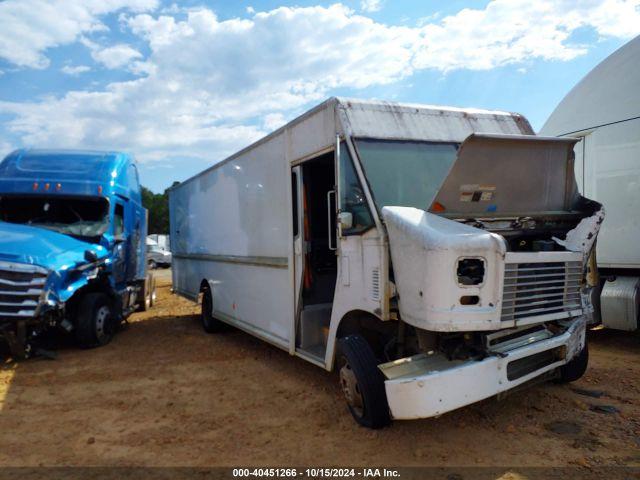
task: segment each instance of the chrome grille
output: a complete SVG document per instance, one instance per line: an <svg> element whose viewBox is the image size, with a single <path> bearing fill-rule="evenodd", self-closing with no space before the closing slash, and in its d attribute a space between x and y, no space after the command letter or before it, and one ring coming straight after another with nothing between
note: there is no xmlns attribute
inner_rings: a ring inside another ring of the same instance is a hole
<svg viewBox="0 0 640 480"><path fill-rule="evenodd" d="M524 318L544 316L544 320L564 318L578 314L582 307L580 291L583 274L581 261L565 261L561 262L527 263L506 263L505 268L505 275L501 321L517 321Z"/></svg>
<svg viewBox="0 0 640 480"><path fill-rule="evenodd" d="M0 318L13 317L32 317L35 315L46 281L48 273L46 269L32 265L0 261Z"/></svg>

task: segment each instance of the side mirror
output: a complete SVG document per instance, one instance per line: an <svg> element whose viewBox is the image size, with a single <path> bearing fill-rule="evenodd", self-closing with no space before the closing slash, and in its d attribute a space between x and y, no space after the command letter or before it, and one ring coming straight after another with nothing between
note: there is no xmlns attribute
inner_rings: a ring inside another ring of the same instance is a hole
<svg viewBox="0 0 640 480"><path fill-rule="evenodd" d="M351 212L340 212L339 216L339 220L341 228L345 229L349 229L352 228L353 224L353 217Z"/></svg>
<svg viewBox="0 0 640 480"><path fill-rule="evenodd" d="M98 260L98 256L94 251L90 250L85 250L84 254L84 258L86 262L92 263L97 261Z"/></svg>

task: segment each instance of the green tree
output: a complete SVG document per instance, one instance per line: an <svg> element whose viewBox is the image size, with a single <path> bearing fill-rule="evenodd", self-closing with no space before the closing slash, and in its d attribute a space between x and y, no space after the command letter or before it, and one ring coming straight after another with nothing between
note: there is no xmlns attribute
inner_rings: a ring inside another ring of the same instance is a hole
<svg viewBox="0 0 640 480"><path fill-rule="evenodd" d="M143 186L142 187L142 202L144 207L149 211L148 234L169 234L169 219L168 196L167 189L161 194L152 193L152 191ZM179 182L174 182L174 186Z"/></svg>

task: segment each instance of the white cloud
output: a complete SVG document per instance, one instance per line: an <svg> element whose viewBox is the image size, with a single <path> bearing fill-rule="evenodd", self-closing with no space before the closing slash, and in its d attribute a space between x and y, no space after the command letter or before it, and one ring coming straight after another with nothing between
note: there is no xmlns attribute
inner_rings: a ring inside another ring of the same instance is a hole
<svg viewBox="0 0 640 480"><path fill-rule="evenodd" d="M84 65L73 66L65 65L67 66L63 66L60 70L67 75L76 76L80 74L85 73L91 70L92 69L88 66Z"/></svg>
<svg viewBox="0 0 640 480"><path fill-rule="evenodd" d="M252 14L250 18L219 19L211 9L188 10L182 21L170 15L123 15L121 23L148 42L150 55L142 61L139 56L114 56L142 77L132 81L114 83L100 91L78 91L26 103L0 102L0 111L15 115L6 127L29 145L123 149L136 152L142 160L186 156L217 160L282 124L310 103L322 100L336 88L356 90L375 85L389 84L410 76L417 69L432 69L444 72L456 69L486 69L512 64L521 67L536 59L566 61L584 53L588 47L570 42L572 33L587 26L602 36L629 37L640 32L639 0L629 2L609 0L576 3L564 1L493 0L483 9L469 9L413 27L400 27L378 23L339 4L328 7L284 7ZM98 45L84 41L97 53Z"/></svg>
<svg viewBox="0 0 640 480"><path fill-rule="evenodd" d="M44 52L49 48L74 42L82 33L105 30L105 25L100 22L100 16L123 9L135 12L149 11L156 8L159 0L4 0L0 4L0 57L18 66L37 68L46 68L50 63Z"/></svg>
<svg viewBox="0 0 640 480"><path fill-rule="evenodd" d="M92 58L96 61L104 65L110 69L115 69L123 67L129 64L133 60L142 58L142 54L130 46L125 44L119 44L104 48L97 48L91 52Z"/></svg>
<svg viewBox="0 0 640 480"><path fill-rule="evenodd" d="M422 28L424 36L414 62L415 68L435 68L445 71L462 68L481 70L537 58L541 59L567 61L587 52L587 46L569 43L571 33L582 27L592 27L599 35L629 38L640 33L640 0L592 0L580 2L565 0L535 1L521 0L493 0L482 10L464 9L454 15L448 16L436 23L427 23Z"/></svg>
<svg viewBox="0 0 640 480"><path fill-rule="evenodd" d="M382 0L361 0L360 5L361 9L366 12L374 12L379 11L382 7Z"/></svg>
<svg viewBox="0 0 640 480"><path fill-rule="evenodd" d="M183 7L179 7L176 3L172 3L171 5L162 9L161 12L163 14L176 14L181 13L184 9Z"/></svg>
<svg viewBox="0 0 640 480"><path fill-rule="evenodd" d="M208 112L215 107L209 103L200 104L197 99L180 97L183 92L170 83L164 86L161 82L139 79L132 81L112 84L104 91L97 92L83 91L70 92L60 98L51 97L35 103L20 103L0 102L0 111L16 114L17 120L8 124L9 130L19 134L24 144L36 146L65 147L81 147L107 149L121 149L136 152L141 160L159 159L179 151L209 159L212 151L230 153L248 140L257 139L262 133L259 128L226 122L214 121Z"/></svg>

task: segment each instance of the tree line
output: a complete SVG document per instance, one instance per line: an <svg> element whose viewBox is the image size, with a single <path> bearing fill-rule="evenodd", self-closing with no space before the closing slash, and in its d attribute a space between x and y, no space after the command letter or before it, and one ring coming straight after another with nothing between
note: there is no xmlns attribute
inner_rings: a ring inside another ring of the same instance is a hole
<svg viewBox="0 0 640 480"><path fill-rule="evenodd" d="M148 228L148 234L169 234L169 218L168 195L168 191L166 190L161 194L155 193L142 185L142 200L143 206L149 211ZM172 186L176 185L180 182L174 182Z"/></svg>

